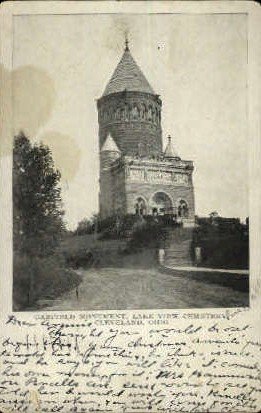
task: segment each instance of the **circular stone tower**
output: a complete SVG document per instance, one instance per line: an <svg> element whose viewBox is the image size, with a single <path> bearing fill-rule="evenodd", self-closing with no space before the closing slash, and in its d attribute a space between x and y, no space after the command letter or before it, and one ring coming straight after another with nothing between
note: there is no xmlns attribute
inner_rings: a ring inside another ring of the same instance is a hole
<svg viewBox="0 0 261 413"><path fill-rule="evenodd" d="M126 46L122 57L103 93L102 97L97 102L98 111L99 133L99 145L100 151L108 135L110 134L123 155L128 155L133 156L137 154L142 155L158 155L162 153L161 102L159 96L155 93L132 56L126 40Z"/></svg>

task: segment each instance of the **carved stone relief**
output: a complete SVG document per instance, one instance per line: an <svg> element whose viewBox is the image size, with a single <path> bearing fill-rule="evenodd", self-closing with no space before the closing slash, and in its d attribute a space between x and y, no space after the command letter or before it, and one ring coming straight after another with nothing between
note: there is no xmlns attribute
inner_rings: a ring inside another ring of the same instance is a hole
<svg viewBox="0 0 261 413"><path fill-rule="evenodd" d="M131 180L140 181L154 182L154 183L158 182L163 183L171 183L175 185L189 185L189 179L188 175L180 173L174 173L174 174L170 171L161 170L144 168L143 169L139 168L129 168L128 175ZM140 152L144 147L140 146L139 145Z"/></svg>
<svg viewBox="0 0 261 413"><path fill-rule="evenodd" d="M136 103L128 105L120 104L119 106L115 106L111 108L100 109L99 115L101 120L106 122L111 121L130 121L128 120L137 121L144 120L152 123L157 126L160 122L160 110L155 106L150 104L148 107L145 103Z"/></svg>

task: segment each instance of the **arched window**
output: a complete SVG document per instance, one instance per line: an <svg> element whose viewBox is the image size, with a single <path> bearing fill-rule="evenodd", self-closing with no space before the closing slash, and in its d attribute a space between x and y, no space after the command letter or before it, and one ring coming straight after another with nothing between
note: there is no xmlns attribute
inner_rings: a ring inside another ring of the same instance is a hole
<svg viewBox="0 0 261 413"><path fill-rule="evenodd" d="M123 108L122 107L120 113L121 115L120 116L121 120L125 120L125 109Z"/></svg>
<svg viewBox="0 0 261 413"><path fill-rule="evenodd" d="M131 112L131 108L129 106L125 106L125 121L129 121L130 119Z"/></svg>
<svg viewBox="0 0 261 413"><path fill-rule="evenodd" d="M134 106L131 111L131 117L133 120L137 120L139 117L139 111L137 107L138 106Z"/></svg>
<svg viewBox="0 0 261 413"><path fill-rule="evenodd" d="M178 216L181 218L188 218L189 212L188 206L186 201L182 200L180 200L178 206Z"/></svg>
<svg viewBox="0 0 261 413"><path fill-rule="evenodd" d="M141 104L140 111L140 115L141 119L144 119L142 120L146 119L146 106L143 104Z"/></svg>
<svg viewBox="0 0 261 413"><path fill-rule="evenodd" d="M141 197L138 197L135 201L134 205L135 215L139 215L141 216L146 215L147 209L146 205L146 201Z"/></svg>
<svg viewBox="0 0 261 413"><path fill-rule="evenodd" d="M116 119L119 120L120 120L121 116L121 109L119 108L117 108L116 113Z"/></svg>
<svg viewBox="0 0 261 413"><path fill-rule="evenodd" d="M162 215L171 214L173 210L172 205L172 201L168 194L164 192L158 191L160 192L155 193L150 200L150 209L152 213L152 215Z"/></svg>
<svg viewBox="0 0 261 413"><path fill-rule="evenodd" d="M152 114L151 118L153 122L154 124L155 122L155 111L153 107L152 109Z"/></svg>
<svg viewBox="0 0 261 413"><path fill-rule="evenodd" d="M152 119L152 108L150 105L148 109L148 113L147 117L150 122Z"/></svg>

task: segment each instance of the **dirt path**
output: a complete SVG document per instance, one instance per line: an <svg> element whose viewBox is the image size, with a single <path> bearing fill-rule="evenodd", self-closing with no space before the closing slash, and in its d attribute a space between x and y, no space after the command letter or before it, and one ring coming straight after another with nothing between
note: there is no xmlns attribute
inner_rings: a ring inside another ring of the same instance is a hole
<svg viewBox="0 0 261 413"><path fill-rule="evenodd" d="M82 282L78 288L78 294L75 290L65 293L60 297L52 301L46 302L43 310L108 310L141 309L167 309L190 308L236 307L248 305L248 293L236 291L228 287L212 284L207 284L203 282L189 279L185 276L176 276L161 273L157 268L150 269L102 268L100 269L92 269L79 271L83 278Z"/></svg>

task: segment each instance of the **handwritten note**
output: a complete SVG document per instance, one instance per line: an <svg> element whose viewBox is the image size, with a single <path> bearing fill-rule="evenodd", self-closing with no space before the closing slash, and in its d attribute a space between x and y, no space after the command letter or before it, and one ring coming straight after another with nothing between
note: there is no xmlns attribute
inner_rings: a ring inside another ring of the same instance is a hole
<svg viewBox="0 0 261 413"><path fill-rule="evenodd" d="M261 347L260 343L250 339L251 326L227 317L205 316L202 320L194 314L154 313L128 313L46 314L40 314L31 318L29 322L11 314L5 321L5 335L1 343L0 410L6 412L169 412L254 412L260 408L260 385L261 377L259 364Z"/></svg>

